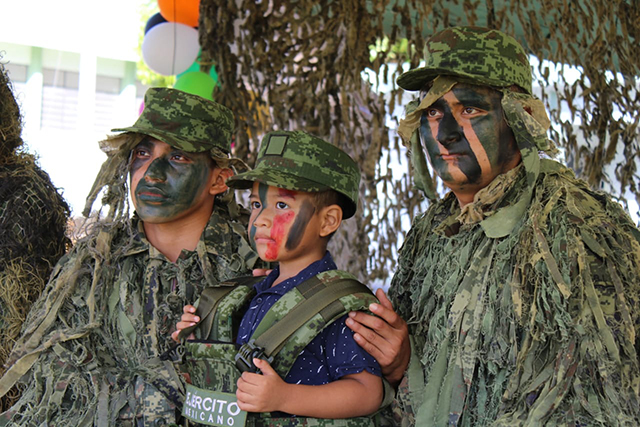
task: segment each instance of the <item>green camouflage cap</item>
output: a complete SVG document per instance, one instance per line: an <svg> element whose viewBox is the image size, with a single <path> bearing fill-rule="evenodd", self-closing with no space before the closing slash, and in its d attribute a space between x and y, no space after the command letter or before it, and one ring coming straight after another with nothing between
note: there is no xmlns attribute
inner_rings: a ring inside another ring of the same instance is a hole
<svg viewBox="0 0 640 427"><path fill-rule="evenodd" d="M497 87L506 87L516 84L529 94L532 94L532 73L528 57L522 46L512 37L502 32L479 27L452 27L439 32L430 37L425 43L424 52L425 66L403 73L397 80L397 84L404 89L413 91L422 89L425 85L439 75L449 75L459 77L460 81Z"/></svg>
<svg viewBox="0 0 640 427"><path fill-rule="evenodd" d="M291 190L310 192L318 192L331 189L345 196L348 200L348 206L342 206L344 219L349 218L356 212L359 190L360 174L358 166L352 158L339 148L319 138L301 131L279 131L269 133L263 138L254 170L232 176L227 181L227 185L232 188L243 189L249 188L257 181L268 185Z"/></svg>
<svg viewBox="0 0 640 427"><path fill-rule="evenodd" d="M214 153L221 151L225 154L229 154L231 138L234 126L234 118L232 112L225 107L213 101L172 88L149 88L145 95L143 112L133 126L125 128L112 129L113 132L133 132L150 136L186 152L203 152L210 151Z"/></svg>

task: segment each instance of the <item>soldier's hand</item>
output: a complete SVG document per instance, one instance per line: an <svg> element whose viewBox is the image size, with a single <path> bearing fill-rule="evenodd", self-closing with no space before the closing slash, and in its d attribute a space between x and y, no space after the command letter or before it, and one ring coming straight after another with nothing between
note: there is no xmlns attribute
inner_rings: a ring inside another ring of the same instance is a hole
<svg viewBox="0 0 640 427"><path fill-rule="evenodd" d="M252 271L252 275L256 277L261 276L265 276L271 273L272 270L270 269L253 269Z"/></svg>
<svg viewBox="0 0 640 427"><path fill-rule="evenodd" d="M381 366L382 372L386 379L396 388L408 366L411 353L407 323L394 311L391 303L382 290L378 288L376 295L381 304L371 304L369 309L379 317L369 315L362 312L350 312L346 323L348 327L354 331L354 339L361 347L375 358Z"/></svg>
<svg viewBox="0 0 640 427"><path fill-rule="evenodd" d="M196 308L191 305L186 305L183 309L183 313L181 317L181 321L176 324L176 330L171 335L172 339L177 342L181 341L177 338L181 330L194 325L201 320L199 317L195 315ZM186 339L194 339L195 337L193 333Z"/></svg>
<svg viewBox="0 0 640 427"><path fill-rule="evenodd" d="M282 406L282 400L287 399L285 390L287 385L267 361L255 357L253 361L257 368L261 370L262 374L244 372L237 382L237 387L236 395L238 404L241 409L250 412L267 412L278 411Z"/></svg>

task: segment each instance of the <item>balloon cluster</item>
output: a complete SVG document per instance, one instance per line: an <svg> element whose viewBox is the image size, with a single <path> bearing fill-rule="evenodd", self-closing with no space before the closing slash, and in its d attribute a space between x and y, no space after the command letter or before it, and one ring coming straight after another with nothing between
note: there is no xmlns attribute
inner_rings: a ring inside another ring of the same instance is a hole
<svg viewBox="0 0 640 427"><path fill-rule="evenodd" d="M200 70L200 47L197 27L198 25L200 0L158 0L159 12L152 16L147 22L142 47L143 60L150 69L159 74L167 76L176 75L175 88L183 91L201 96L208 99L212 99L212 93L217 81L217 74L214 67L207 73Z"/></svg>

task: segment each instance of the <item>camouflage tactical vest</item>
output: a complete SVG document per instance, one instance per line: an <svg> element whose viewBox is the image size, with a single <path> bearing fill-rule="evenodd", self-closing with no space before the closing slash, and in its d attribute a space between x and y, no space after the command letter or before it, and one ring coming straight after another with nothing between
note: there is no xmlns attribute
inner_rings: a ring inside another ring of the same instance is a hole
<svg viewBox="0 0 640 427"><path fill-rule="evenodd" d="M349 419L321 419L298 417L273 417L268 413L247 413L240 411L235 401L236 383L243 371L255 369L252 362L252 357L259 357L269 361L274 370L284 379L300 352L328 325L350 311L367 309L370 303L377 301L369 289L348 273L332 269L307 280L289 291L271 307L247 343L239 349L234 340L241 317L254 294L252 287L255 280L232 282L225 288L217 288L201 298L197 313L202 318L195 331L196 336L205 339L186 341L183 370L189 374L191 384L187 385L187 392L183 413L189 425L241 426L246 416L246 426L255 427L298 426L333 426L360 427L377 425L376 417L361 417ZM209 299L205 312L201 312L204 299ZM272 327L277 321L279 327Z"/></svg>

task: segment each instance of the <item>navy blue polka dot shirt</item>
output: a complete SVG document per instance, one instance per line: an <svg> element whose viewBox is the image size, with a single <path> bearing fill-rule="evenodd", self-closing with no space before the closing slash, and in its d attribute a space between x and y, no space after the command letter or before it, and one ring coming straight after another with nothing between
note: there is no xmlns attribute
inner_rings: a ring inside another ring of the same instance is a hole
<svg viewBox="0 0 640 427"><path fill-rule="evenodd" d="M358 345L353 338L353 332L345 325L347 314L331 324L318 334L302 351L284 381L293 384L320 385L335 381L343 376L365 371L381 377L381 371L378 362ZM322 259L311 264L295 276L284 281L273 287L272 285L279 275L279 268L275 268L265 279L254 286L257 294L251 301L249 308L243 317L239 329L237 340L237 344L241 345L247 342L269 309L288 291L308 279L324 271L338 269L329 253L328 251Z"/></svg>

